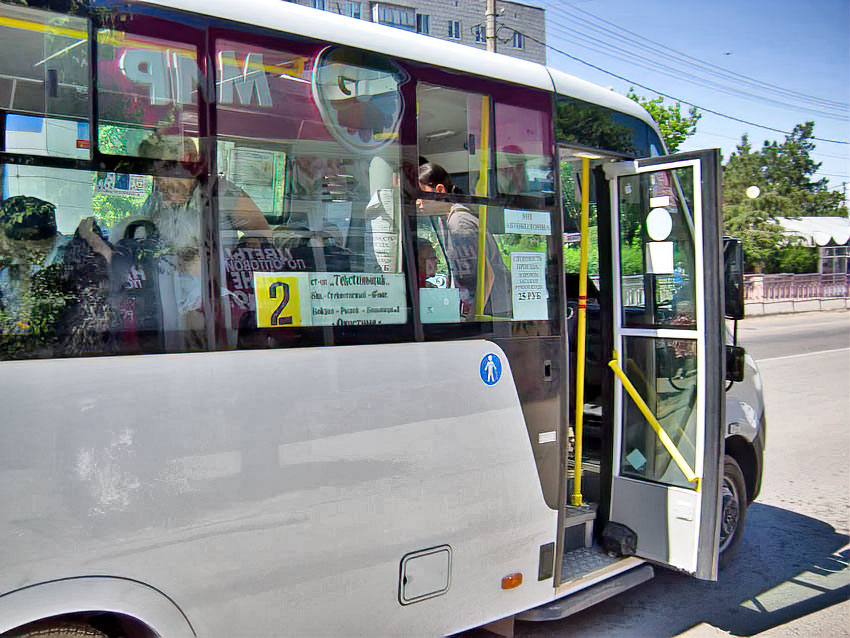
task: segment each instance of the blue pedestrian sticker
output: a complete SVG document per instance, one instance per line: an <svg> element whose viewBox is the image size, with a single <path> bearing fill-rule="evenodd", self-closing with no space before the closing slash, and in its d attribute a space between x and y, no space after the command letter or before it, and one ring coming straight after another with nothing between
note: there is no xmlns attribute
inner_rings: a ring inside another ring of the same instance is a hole
<svg viewBox="0 0 850 638"><path fill-rule="evenodd" d="M499 356L492 354L487 354L482 360L480 366L480 375L482 380L486 385L491 386L498 382L501 376L502 370L501 362Z"/></svg>

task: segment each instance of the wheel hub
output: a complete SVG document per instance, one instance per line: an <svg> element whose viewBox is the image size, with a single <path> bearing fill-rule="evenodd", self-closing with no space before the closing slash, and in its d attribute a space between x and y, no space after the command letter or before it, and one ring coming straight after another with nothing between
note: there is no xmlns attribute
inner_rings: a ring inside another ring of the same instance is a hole
<svg viewBox="0 0 850 638"><path fill-rule="evenodd" d="M720 532L720 550L723 551L732 539L738 526L740 511L739 497L734 482L725 477L722 492L721 534Z"/></svg>

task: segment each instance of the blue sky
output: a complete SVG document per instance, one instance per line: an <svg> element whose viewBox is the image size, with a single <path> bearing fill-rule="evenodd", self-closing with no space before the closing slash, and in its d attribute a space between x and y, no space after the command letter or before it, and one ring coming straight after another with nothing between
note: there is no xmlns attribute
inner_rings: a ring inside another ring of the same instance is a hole
<svg viewBox="0 0 850 638"><path fill-rule="evenodd" d="M850 100L850 2L846 0L676 0L524 0L546 9L547 43L571 55L636 82L721 113L786 131L807 120L815 120L815 137L850 142L847 105ZM746 132L757 149L763 141L784 140L783 134L734 121L704 112L696 133L680 150L720 147L726 159ZM850 194L850 145L818 142L812 158L822 163L819 175L829 178L829 188L840 189L844 181ZM625 94L630 84L570 59L549 48L548 65ZM661 53L659 44L707 63L752 79L739 81L710 75L708 69L672 63L670 56ZM713 81L736 95L664 74L653 62ZM753 86L753 79L794 93ZM756 93L758 100L742 98L740 91ZM658 43L644 43L623 29ZM655 97L650 91L636 87L638 94ZM786 105L771 104L767 100L781 101ZM641 54L649 61L635 58Z"/></svg>

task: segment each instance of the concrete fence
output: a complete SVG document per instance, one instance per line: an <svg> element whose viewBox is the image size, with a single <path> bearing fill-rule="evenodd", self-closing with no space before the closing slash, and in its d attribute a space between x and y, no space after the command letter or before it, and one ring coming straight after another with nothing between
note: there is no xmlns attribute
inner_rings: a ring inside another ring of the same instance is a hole
<svg viewBox="0 0 850 638"><path fill-rule="evenodd" d="M746 314L751 315L850 308L850 276L843 274L781 274L771 275L755 274L745 275L745 298ZM642 275L623 277L620 283L624 306L644 306L645 283ZM655 291L657 304L672 300L676 296L677 282L666 279L657 283ZM595 284L599 286L598 277L592 277Z"/></svg>
<svg viewBox="0 0 850 638"><path fill-rule="evenodd" d="M783 274L767 275L757 274L745 275L745 297L747 314L755 314L850 308L850 277L845 274Z"/></svg>

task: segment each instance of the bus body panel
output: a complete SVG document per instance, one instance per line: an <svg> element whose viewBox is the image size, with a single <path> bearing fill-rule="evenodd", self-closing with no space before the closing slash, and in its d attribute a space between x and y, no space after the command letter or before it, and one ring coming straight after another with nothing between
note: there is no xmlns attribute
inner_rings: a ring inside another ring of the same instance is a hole
<svg viewBox="0 0 850 638"><path fill-rule="evenodd" d="M4 406L0 469L0 527L5 530L0 576L0 593L55 579L99 574L136 580L161 590L181 607L199 635L238 635L248 627L258 634L349 634L370 627L379 634L441 634L484 623L552 599L552 580L536 581L540 546L553 541L557 513L546 506L507 358L497 346L483 340L466 342L9 362L0 367L0 401ZM441 545L451 547L450 587L444 595L403 606L399 602L399 567L405 554ZM482 360L492 353L500 358L503 375L492 387L482 381ZM523 586L503 592L500 579L514 572L524 573Z"/></svg>
<svg viewBox="0 0 850 638"><path fill-rule="evenodd" d="M5 632L29 623L36 618L52 617L94 610L118 613L136 619L160 636L194 636L194 630L179 608L161 592L132 580L94 576L53 581L29 587L0 596L0 632Z"/></svg>

